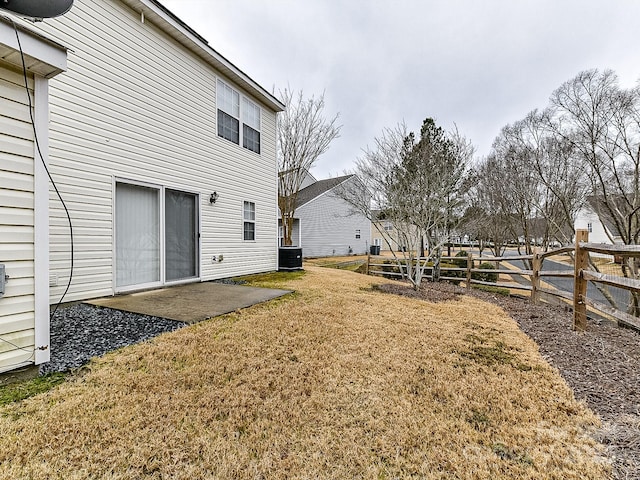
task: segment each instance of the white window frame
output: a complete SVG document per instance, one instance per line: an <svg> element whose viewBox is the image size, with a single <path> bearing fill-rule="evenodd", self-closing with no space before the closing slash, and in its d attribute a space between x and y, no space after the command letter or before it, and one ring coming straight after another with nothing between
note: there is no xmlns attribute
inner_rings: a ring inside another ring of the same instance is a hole
<svg viewBox="0 0 640 480"><path fill-rule="evenodd" d="M216 126L218 136L260 156L262 149L262 140L261 127L262 111L260 106L248 98L232 87L222 79L217 78L217 93L216 97L217 109L232 117L238 121L238 143L219 134L219 125ZM256 132L258 136L257 151L244 144L245 140L244 129L245 126ZM218 122L218 117L216 114L216 122Z"/></svg>
<svg viewBox="0 0 640 480"><path fill-rule="evenodd" d="M242 237L243 241L248 242L256 242L256 203L252 201L248 200L244 200L242 204ZM245 235L245 223L249 223L253 224L253 239L247 239ZM247 218L246 215L247 211L245 207L248 205L252 207L253 218Z"/></svg>

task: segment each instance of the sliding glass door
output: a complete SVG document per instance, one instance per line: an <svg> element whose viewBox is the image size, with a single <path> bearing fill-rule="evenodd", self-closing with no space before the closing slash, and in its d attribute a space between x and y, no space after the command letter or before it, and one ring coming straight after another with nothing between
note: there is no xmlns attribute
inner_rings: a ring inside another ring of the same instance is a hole
<svg viewBox="0 0 640 480"><path fill-rule="evenodd" d="M117 291L154 286L198 277L198 233L199 229L198 212L198 195L166 188L146 186L117 182L115 196L115 247L116 287Z"/></svg>

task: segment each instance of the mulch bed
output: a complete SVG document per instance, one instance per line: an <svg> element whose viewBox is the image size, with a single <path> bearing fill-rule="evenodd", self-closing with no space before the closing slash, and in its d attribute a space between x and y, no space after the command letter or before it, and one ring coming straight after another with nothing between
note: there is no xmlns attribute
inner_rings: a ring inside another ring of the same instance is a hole
<svg viewBox="0 0 640 480"><path fill-rule="evenodd" d="M428 282L416 292L410 285L384 284L378 287L381 291L425 300L431 302L457 300L467 294L498 305L517 321L521 329L539 345L542 356L552 365L558 369L579 400L584 400L590 408L600 416L603 424L597 435L597 440L604 444L613 463L615 479L640 478L640 334L635 331L614 326L608 322L590 318L587 332L579 333L572 330L572 314L569 308L546 304L534 305L527 299L506 296L473 289L469 290L445 282L435 283Z"/></svg>

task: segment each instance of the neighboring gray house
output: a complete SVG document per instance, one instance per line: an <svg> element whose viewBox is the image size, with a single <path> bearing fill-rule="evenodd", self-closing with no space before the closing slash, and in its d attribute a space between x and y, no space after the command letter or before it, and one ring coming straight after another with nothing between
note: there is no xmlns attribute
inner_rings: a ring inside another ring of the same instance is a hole
<svg viewBox="0 0 640 480"><path fill-rule="evenodd" d="M215 49L156 0L76 0L72 9L62 17L33 24L0 11L0 261L9 276L4 295L0 297L0 371L49 360L49 303L59 302L69 280L72 242L64 208L50 185L43 166L46 162L69 211L73 225L74 273L65 301L77 301L124 292L277 270L277 194L276 115L285 106ZM17 23L27 67L27 75L42 159L37 155L13 20Z"/></svg>
<svg viewBox="0 0 640 480"><path fill-rule="evenodd" d="M349 175L317 181L309 174L303 183L304 187L298 193L292 240L295 246L302 247L303 257L340 256L354 254L364 254L368 251L371 232L371 225L370 220L358 213L354 213L351 207L336 194L340 188L350 187L355 184L358 188L362 187L364 195L365 189L356 175Z"/></svg>

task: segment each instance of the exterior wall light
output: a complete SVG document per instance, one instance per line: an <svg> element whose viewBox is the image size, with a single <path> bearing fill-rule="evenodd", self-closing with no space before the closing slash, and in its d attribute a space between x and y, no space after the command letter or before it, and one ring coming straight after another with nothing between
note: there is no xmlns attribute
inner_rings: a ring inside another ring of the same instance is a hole
<svg viewBox="0 0 640 480"><path fill-rule="evenodd" d="M218 194L215 190L210 196L209 200L210 204L215 204L218 198Z"/></svg>

